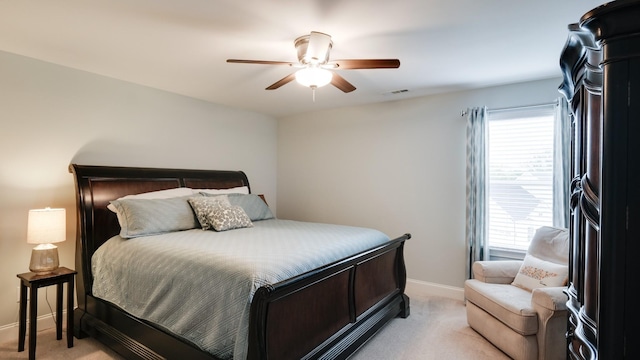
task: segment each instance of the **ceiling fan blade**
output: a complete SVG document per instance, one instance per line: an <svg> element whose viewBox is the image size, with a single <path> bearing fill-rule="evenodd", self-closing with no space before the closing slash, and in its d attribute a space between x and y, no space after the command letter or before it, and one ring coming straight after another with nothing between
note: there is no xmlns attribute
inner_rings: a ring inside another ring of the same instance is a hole
<svg viewBox="0 0 640 360"><path fill-rule="evenodd" d="M309 36L308 45L306 50L306 54L304 57L307 63L324 63L328 60L329 52L332 46L331 36L327 34L319 32L312 31Z"/></svg>
<svg viewBox="0 0 640 360"><path fill-rule="evenodd" d="M341 76L334 72L332 77L331 84L333 85L342 91L346 93L352 92L356 89L355 86L354 86Z"/></svg>
<svg viewBox="0 0 640 360"><path fill-rule="evenodd" d="M292 66L297 63L281 61L255 60L251 60L233 59L227 59L228 64L229 63L235 63L254 64L275 65L287 65Z"/></svg>
<svg viewBox="0 0 640 360"><path fill-rule="evenodd" d="M397 59L346 59L342 60L337 60L331 61L331 63L337 65L336 69L367 69L390 68L398 68L400 65L400 61Z"/></svg>
<svg viewBox="0 0 640 360"><path fill-rule="evenodd" d="M277 89L282 86L290 82L295 79L295 73L292 73L281 79L276 82L265 89L266 90L273 90Z"/></svg>

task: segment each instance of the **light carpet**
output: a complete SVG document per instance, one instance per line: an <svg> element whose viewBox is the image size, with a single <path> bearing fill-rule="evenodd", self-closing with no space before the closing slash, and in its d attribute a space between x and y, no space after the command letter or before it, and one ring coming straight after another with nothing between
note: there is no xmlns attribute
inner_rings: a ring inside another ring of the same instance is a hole
<svg viewBox="0 0 640 360"><path fill-rule="evenodd" d="M351 360L407 360L454 359L493 360L510 359L506 355L492 345L467 325L466 318L465 304L461 301L438 297L415 297L411 298L411 315L406 319L397 318L391 320L384 328L351 357ZM36 358L42 360L68 360L72 359L91 360L122 360L123 358L92 338L74 339L74 348L67 348L65 337L57 342L55 338L55 328L38 331L36 351ZM28 358L28 350L17 353L17 340L0 344L0 359L15 360Z"/></svg>

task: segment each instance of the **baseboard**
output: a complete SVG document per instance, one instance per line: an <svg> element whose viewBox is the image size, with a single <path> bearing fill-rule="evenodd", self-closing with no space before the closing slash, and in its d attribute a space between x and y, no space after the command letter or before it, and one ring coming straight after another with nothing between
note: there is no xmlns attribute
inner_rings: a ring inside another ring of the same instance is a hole
<svg viewBox="0 0 640 360"><path fill-rule="evenodd" d="M17 321L16 323L0 326L0 343L15 341L17 351L18 341L19 324ZM51 313L37 317L37 331L40 331L55 327L55 322ZM63 331L66 331L66 310L63 310ZM27 330L26 332L28 337L28 322L27 325Z"/></svg>
<svg viewBox="0 0 640 360"><path fill-rule="evenodd" d="M406 287L405 291L409 297L414 296L422 297L435 296L449 298L457 300L464 301L464 289L456 287L433 283L412 279L407 279Z"/></svg>

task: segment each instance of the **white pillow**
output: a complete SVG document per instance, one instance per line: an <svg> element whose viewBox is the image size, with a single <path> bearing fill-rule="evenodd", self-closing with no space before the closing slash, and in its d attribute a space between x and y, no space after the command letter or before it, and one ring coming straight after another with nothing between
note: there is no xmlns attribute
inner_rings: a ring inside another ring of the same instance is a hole
<svg viewBox="0 0 640 360"><path fill-rule="evenodd" d="M554 263L540 259L532 255L527 254L512 284L521 288L531 291L536 288L547 287L557 287L566 285L568 278L568 266Z"/></svg>
<svg viewBox="0 0 640 360"><path fill-rule="evenodd" d="M216 195L223 194L230 194L234 193L245 194L249 194L249 190L248 186L240 186L242 187L237 187L226 189L194 189L192 190L196 193L200 192L203 193Z"/></svg>
<svg viewBox="0 0 640 360"><path fill-rule="evenodd" d="M184 187L178 187L180 188L175 188L144 193L129 195L116 199L116 200L131 199L164 199L169 198L186 196L193 195L194 191L190 188ZM115 206L110 204L106 207L113 212L117 214L117 210Z"/></svg>

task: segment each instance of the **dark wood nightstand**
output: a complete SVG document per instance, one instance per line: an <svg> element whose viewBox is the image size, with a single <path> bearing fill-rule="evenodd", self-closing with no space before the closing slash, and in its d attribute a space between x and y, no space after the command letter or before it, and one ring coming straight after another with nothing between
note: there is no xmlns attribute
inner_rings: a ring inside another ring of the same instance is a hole
<svg viewBox="0 0 640 360"><path fill-rule="evenodd" d="M74 301L73 296L75 271L64 267L60 267L51 273L42 275L31 272L16 275L20 280L20 308L19 331L19 339L18 352L24 351L26 330L27 296L27 287L30 287L29 328L29 360L35 359L36 339L37 305L37 292L38 288L54 285L57 285L56 304L56 332L57 340L62 339L62 307L63 283L67 282L67 347L73 347L73 309Z"/></svg>

